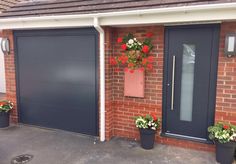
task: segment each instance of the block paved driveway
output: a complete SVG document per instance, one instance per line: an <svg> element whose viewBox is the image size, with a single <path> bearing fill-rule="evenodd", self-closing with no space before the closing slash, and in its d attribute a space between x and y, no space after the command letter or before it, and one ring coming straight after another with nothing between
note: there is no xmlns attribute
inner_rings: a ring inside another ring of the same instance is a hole
<svg viewBox="0 0 236 164"><path fill-rule="evenodd" d="M216 164L214 153L208 152L185 149L171 146L156 144L154 150L145 150L139 147L139 143L123 139L115 138L108 142L102 143L98 141L93 137L83 136L78 134L57 130L50 130L20 125L18 126L13 126L9 128L0 130L0 164L10 164L13 157L23 154L31 154L35 157L29 162L26 164L163 164Z"/></svg>

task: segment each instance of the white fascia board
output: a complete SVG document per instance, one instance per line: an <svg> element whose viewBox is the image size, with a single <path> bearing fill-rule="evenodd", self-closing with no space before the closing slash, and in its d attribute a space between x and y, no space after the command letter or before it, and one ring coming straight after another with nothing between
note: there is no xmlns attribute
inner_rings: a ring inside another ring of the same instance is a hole
<svg viewBox="0 0 236 164"><path fill-rule="evenodd" d="M10 29L43 28L71 27L78 27L93 26L93 18L95 17L99 18L101 26L110 25L115 25L150 24L175 23L187 22L214 21L218 20L222 21L227 20L236 20L236 3L223 3L221 4L216 4L198 5L190 6L172 7L166 8L148 9L140 10L122 11L116 12L98 13L92 14L70 15L44 16L33 17L13 18L4 18L0 19L0 29Z"/></svg>
<svg viewBox="0 0 236 164"><path fill-rule="evenodd" d="M197 12L199 11L177 12L170 14L171 13L155 14L147 14L133 15L124 17L120 16L112 17L104 17L100 18L101 25L105 26L107 25L114 26L131 25L152 24L160 24L177 23L198 22L208 22L225 21L236 20L236 9L232 9L230 10L207 11L205 11Z"/></svg>
<svg viewBox="0 0 236 164"><path fill-rule="evenodd" d="M84 27L93 26L93 18L86 18L76 19L72 18L73 19L35 19L29 20L19 19L16 21L0 21L0 29L30 29L51 28L76 27Z"/></svg>

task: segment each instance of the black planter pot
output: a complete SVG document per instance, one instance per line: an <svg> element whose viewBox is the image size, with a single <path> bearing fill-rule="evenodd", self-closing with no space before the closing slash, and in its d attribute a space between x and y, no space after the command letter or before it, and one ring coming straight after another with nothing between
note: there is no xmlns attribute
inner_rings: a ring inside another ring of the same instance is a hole
<svg viewBox="0 0 236 164"><path fill-rule="evenodd" d="M0 112L0 128L4 128L9 126L9 112Z"/></svg>
<svg viewBox="0 0 236 164"><path fill-rule="evenodd" d="M139 129L140 133L141 147L145 149L152 149L154 146L155 135L156 131L151 129Z"/></svg>
<svg viewBox="0 0 236 164"><path fill-rule="evenodd" d="M223 144L218 142L216 142L216 161L220 163L221 164L232 164L234 160L234 154L236 146L236 143L232 142L227 143Z"/></svg>

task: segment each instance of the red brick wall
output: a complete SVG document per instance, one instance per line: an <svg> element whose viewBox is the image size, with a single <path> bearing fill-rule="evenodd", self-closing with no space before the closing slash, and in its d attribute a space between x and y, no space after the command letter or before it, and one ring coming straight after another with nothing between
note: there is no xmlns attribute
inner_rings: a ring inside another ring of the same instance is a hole
<svg viewBox="0 0 236 164"><path fill-rule="evenodd" d="M10 100L11 101L15 104L14 110L11 111L11 120L13 123L17 123L17 117L18 119L17 112L17 108L16 103L17 105L16 94L16 87L15 70L15 62L14 49L13 32L10 30L5 30L0 33L0 34L2 37L6 37L9 38L10 42L10 53L9 55L5 55L5 67L6 85L6 99Z"/></svg>
<svg viewBox="0 0 236 164"><path fill-rule="evenodd" d="M225 35L228 33L236 33L236 22L228 22L226 23L222 23L221 27L220 40L219 58L218 71L217 91L216 110L216 115L215 120L218 121L223 121L232 123L236 125L236 57L228 58L224 56L225 39Z"/></svg>
<svg viewBox="0 0 236 164"><path fill-rule="evenodd" d="M114 76L113 83L113 102L114 102L113 106L114 113L113 111L114 117L114 136L121 136L131 138L138 138L138 133L137 129L134 125L133 117L139 114L151 113L156 114L161 118L162 112L162 107L161 109L162 99L162 80L163 74L162 76L163 68L163 54L164 26L153 26L151 27L142 27L118 28L114 29L114 37L113 44L114 42L114 47L113 56L121 53L120 45L116 43L117 37L122 37L129 33L133 33L138 40L141 40L145 38L145 34L150 31L154 33L153 42L154 47L152 51L152 54L155 58L154 68L152 72L147 72L145 76L145 98L140 98L124 97L124 74L123 70L117 72L113 72Z"/></svg>
<svg viewBox="0 0 236 164"><path fill-rule="evenodd" d="M105 112L106 126L105 125L106 132L105 137L108 141L114 134L113 127L113 112L112 89L112 84L113 74L111 66L109 63L109 57L112 55L113 51L112 43L113 37L113 29L108 27L105 27L104 30L106 31L105 40L105 82L106 86L105 87L106 93L105 102L106 102L105 106L106 110Z"/></svg>
<svg viewBox="0 0 236 164"><path fill-rule="evenodd" d="M113 28L112 32L113 36L113 53L110 55L114 56L122 53L122 51L119 44L116 43L116 38L125 36L129 33L133 33L137 39L142 40L147 32L153 32L154 36L153 39L153 43L154 47L152 51L152 54L155 58L154 70L151 72L147 72L145 76L145 98L140 98L124 97L124 75L123 68L120 68L121 71L117 72L113 70L112 88L113 106L113 124L114 136L124 137L134 139L139 139L139 133L137 128L135 127L133 117L141 114L141 115L149 113L150 114L157 114L161 119L162 113L162 91L163 69L164 38L164 26L138 26L140 27L117 28ZM212 151L214 150L214 146L194 142L169 138L161 137L157 133L156 138L156 142L179 146L189 148ZM106 31L106 35L111 35L110 31Z"/></svg>
<svg viewBox="0 0 236 164"><path fill-rule="evenodd" d="M134 124L133 116L146 113L150 113L157 114L160 118L162 114L162 92L163 62L164 40L164 26L139 26L137 27L122 27L118 28L106 27L104 29L106 33L105 44L105 49L106 63L105 67L106 75L106 137L107 141L114 136L124 137L134 139L139 139L138 131ZM113 68L109 64L109 57L121 53L120 46L116 42L116 38L125 35L130 32L134 33L138 39L144 39L145 33L150 31L154 33L153 41L154 47L152 54L155 58L154 70L152 72L148 72L145 77L146 82L145 91L145 98L131 98L123 96L124 87L124 75L123 71L115 72ZM236 32L236 23L223 23L221 28L220 51L218 76L217 87L216 116L216 121L222 120L236 124L236 58L226 58L223 54L225 34L229 32ZM7 91L7 98L16 104L16 90L15 71L13 39L12 31L8 30L4 30L1 35L10 39L11 47L11 51L10 55L5 57ZM169 138L164 137L160 137L157 134L156 139L157 142L195 149L206 150L214 150L214 146L194 142ZM17 122L17 107L16 106L11 116L12 122Z"/></svg>

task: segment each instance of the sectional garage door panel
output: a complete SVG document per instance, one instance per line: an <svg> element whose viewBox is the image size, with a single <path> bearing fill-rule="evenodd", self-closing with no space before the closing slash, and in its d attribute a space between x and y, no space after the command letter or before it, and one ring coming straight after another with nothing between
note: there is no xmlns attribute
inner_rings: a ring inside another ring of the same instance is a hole
<svg viewBox="0 0 236 164"><path fill-rule="evenodd" d="M20 122L22 123L77 132L92 135L98 135L97 104L97 47L97 32L92 28L90 29L66 30L53 30L31 31L17 31L14 33L16 42L17 52L17 84Z"/></svg>

